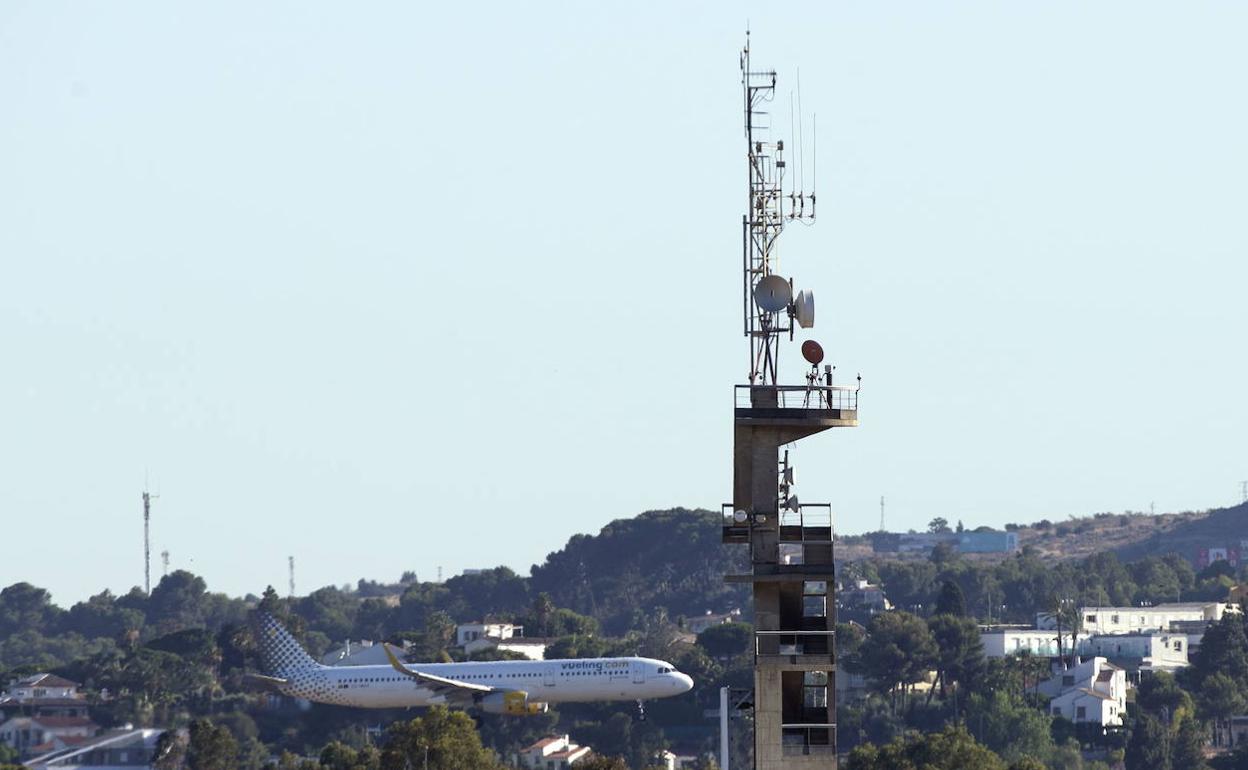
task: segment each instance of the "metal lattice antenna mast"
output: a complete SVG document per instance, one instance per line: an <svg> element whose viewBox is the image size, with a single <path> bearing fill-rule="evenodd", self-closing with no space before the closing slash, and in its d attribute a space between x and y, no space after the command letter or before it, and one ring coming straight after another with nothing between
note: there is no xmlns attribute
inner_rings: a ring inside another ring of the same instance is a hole
<svg viewBox="0 0 1248 770"><path fill-rule="evenodd" d="M288 557L289 573L289 597L293 599L295 595L295 560L293 555Z"/></svg>
<svg viewBox="0 0 1248 770"><path fill-rule="evenodd" d="M151 591L150 578L150 511L151 495L145 490L142 494L144 526L144 555L145 593L150 595Z"/></svg>
<svg viewBox="0 0 1248 770"><path fill-rule="evenodd" d="M168 575L170 554L167 549L161 551L162 567L162 577Z"/></svg>
<svg viewBox="0 0 1248 770"><path fill-rule="evenodd" d="M885 517L885 496L880 496L880 526L879 528L880 532L886 532Z"/></svg>
<svg viewBox="0 0 1248 770"><path fill-rule="evenodd" d="M815 213L815 195L802 192L783 193L783 179L786 166L783 140L767 141L760 137L772 127L766 123L769 113L760 109L774 100L777 76L775 70L757 71L750 70L749 33L740 59L744 105L744 129L747 142L748 186L747 213L743 215L743 300L744 334L749 340L750 352L749 380L751 384L777 384L778 343L781 333L793 334L792 310L764 310L754 300L754 289L759 281L773 274L774 264L773 254L775 243L787 221L795 219L813 221ZM786 196L789 202L788 211L784 205Z"/></svg>
<svg viewBox="0 0 1248 770"><path fill-rule="evenodd" d="M1241 502L1248 503L1248 480L1240 482L1241 490Z"/></svg>

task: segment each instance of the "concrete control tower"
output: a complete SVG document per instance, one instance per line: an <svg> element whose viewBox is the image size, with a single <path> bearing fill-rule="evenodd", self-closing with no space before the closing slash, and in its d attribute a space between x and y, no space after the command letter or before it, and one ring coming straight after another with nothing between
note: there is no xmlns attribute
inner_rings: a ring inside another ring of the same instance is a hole
<svg viewBox="0 0 1248 770"><path fill-rule="evenodd" d="M814 297L809 290L794 292L792 280L773 273L775 241L786 223L815 218L815 192L784 191L784 142L762 140L762 107L774 97L776 73L751 71L748 40L741 57L749 170L749 208L743 219L743 296L744 330L750 349L749 384L737 385L734 414L734 465L732 502L723 507L722 542L750 546L751 573L725 576L729 582L746 582L752 586L755 625L754 726L754 763L757 770L836 768L834 542L830 504L800 502L794 491L796 478L786 445L831 428L856 426L860 380L847 386L833 384L833 366L822 366L823 350L815 340L805 340L800 349L809 368L795 384L778 384L778 351L782 338L814 325Z"/></svg>

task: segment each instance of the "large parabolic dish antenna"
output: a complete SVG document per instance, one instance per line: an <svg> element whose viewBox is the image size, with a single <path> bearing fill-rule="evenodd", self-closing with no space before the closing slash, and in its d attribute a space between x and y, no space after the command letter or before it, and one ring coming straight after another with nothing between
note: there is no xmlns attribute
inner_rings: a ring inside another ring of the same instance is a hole
<svg viewBox="0 0 1248 770"><path fill-rule="evenodd" d="M777 275L768 275L758 281L754 288L754 298L757 305L766 312L777 312L788 307L792 299L791 288L787 280Z"/></svg>

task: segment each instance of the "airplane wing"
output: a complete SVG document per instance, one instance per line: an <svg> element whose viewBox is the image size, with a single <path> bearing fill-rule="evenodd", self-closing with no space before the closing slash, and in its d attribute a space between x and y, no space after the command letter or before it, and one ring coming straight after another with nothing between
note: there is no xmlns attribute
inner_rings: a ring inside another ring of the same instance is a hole
<svg viewBox="0 0 1248 770"><path fill-rule="evenodd" d="M248 673L243 676L244 684L250 688L255 689L273 691L278 691L281 686L287 684L289 680L284 678L276 677L253 673Z"/></svg>
<svg viewBox="0 0 1248 770"><path fill-rule="evenodd" d="M445 697L449 700L471 701L484 694L493 692L497 689L489 686L439 676L410 669L405 666L393 652L388 644L383 642L383 648L392 667L401 674L417 681L425 688Z"/></svg>

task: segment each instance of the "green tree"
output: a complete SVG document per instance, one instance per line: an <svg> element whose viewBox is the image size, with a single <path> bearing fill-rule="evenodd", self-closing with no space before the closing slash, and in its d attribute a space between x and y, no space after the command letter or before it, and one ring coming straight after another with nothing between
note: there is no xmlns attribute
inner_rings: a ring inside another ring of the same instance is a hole
<svg viewBox="0 0 1248 770"><path fill-rule="evenodd" d="M724 660L743 654L751 650L753 638L753 627L746 623L734 622L710 626L697 636L697 645L703 649L713 658Z"/></svg>
<svg viewBox="0 0 1248 770"><path fill-rule="evenodd" d="M936 615L946 614L961 617L967 615L966 599L963 592L956 582L947 579L942 585L940 592L937 597L934 613Z"/></svg>
<svg viewBox="0 0 1248 770"><path fill-rule="evenodd" d="M1047 770L1045 763L1038 759L1033 757L1023 757L1009 764L1009 770Z"/></svg>
<svg viewBox="0 0 1248 770"><path fill-rule="evenodd" d="M951 679L968 688L974 688L984 669L983 647L978 627L973 619L949 614L939 614L928 620L929 628L938 649L937 662L937 676L942 698L944 698L947 684Z"/></svg>
<svg viewBox="0 0 1248 770"><path fill-rule="evenodd" d="M1199 722L1190 714L1184 716L1175 732L1172 745L1172 766L1179 770L1208 770L1204 755L1205 731Z"/></svg>
<svg viewBox="0 0 1248 770"><path fill-rule="evenodd" d="M928 532L936 534L951 532L947 519L940 517L936 517L929 522L928 527Z"/></svg>
<svg viewBox="0 0 1248 770"><path fill-rule="evenodd" d="M483 747L472 719L462 711L451 711L440 705L427 710L424 715L406 722L395 723L388 729L379 764L382 770L404 770L427 767L431 770L488 770L501 767L491 751Z"/></svg>
<svg viewBox="0 0 1248 770"><path fill-rule="evenodd" d="M855 748L849 755L844 770L1005 770L1005 764L996 754L980 744L962 727L946 726L942 731L900 739L881 747L868 743Z"/></svg>
<svg viewBox="0 0 1248 770"><path fill-rule="evenodd" d="M979 741L1002 756L1007 762L1029 757L1048 759L1054 750L1051 729L1052 719L1025 702L1019 695L999 690L986 697L978 694L972 696L968 705L966 720L969 728Z"/></svg>
<svg viewBox="0 0 1248 770"><path fill-rule="evenodd" d="M610 757L594 754L576 763L577 770L630 770L624 759L619 757Z"/></svg>
<svg viewBox="0 0 1248 770"><path fill-rule="evenodd" d="M865 674L875 685L878 691L888 694L900 688L903 695L914 684L924 680L936 663L938 650L926 623L920 618L906 612L896 611L874 615L867 628L867 641L859 651L860 662Z"/></svg>
<svg viewBox="0 0 1248 770"><path fill-rule="evenodd" d="M189 728L189 738L186 754L186 770L234 770L237 766L237 760L239 749L238 743L227 727L214 725L207 719L196 719L191 722Z"/></svg>
<svg viewBox="0 0 1248 770"><path fill-rule="evenodd" d="M1126 749L1125 764L1127 770L1171 770L1172 749L1170 743L1170 732L1168 726L1149 714L1141 714L1137 720Z"/></svg>

